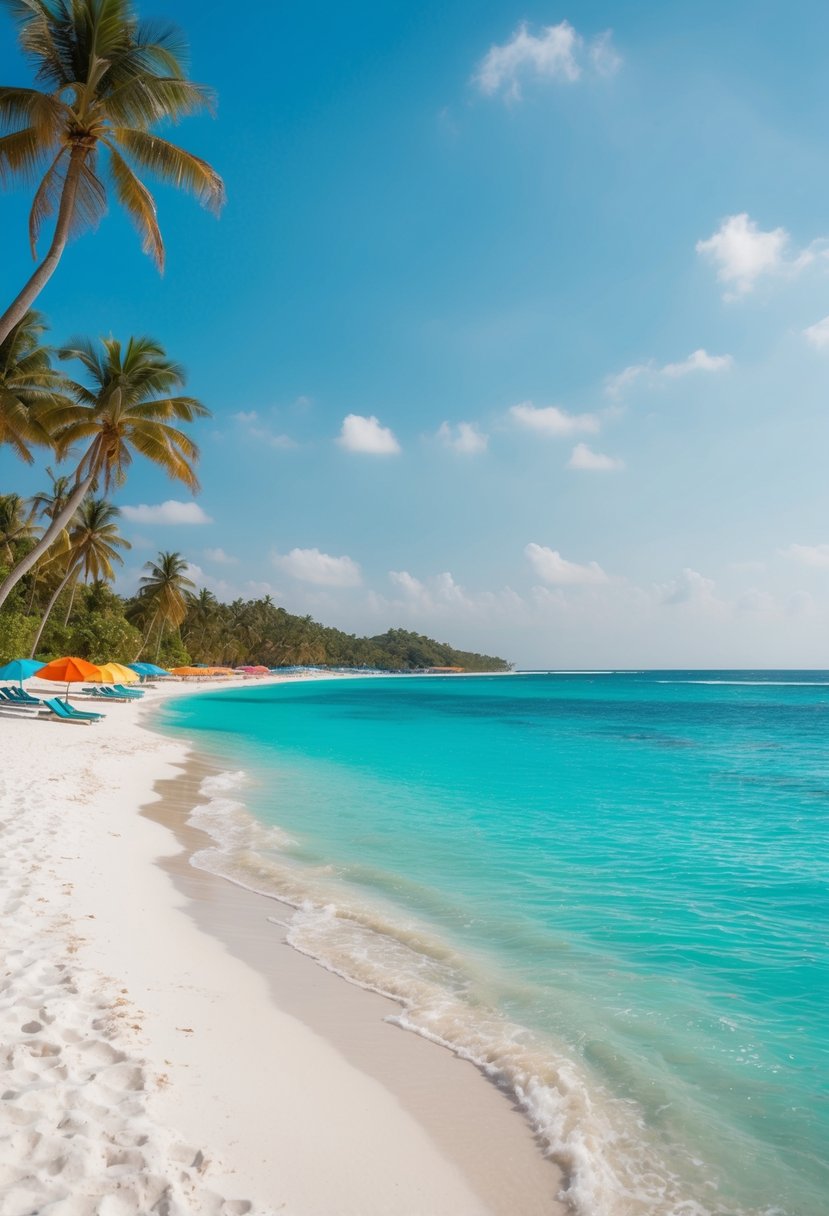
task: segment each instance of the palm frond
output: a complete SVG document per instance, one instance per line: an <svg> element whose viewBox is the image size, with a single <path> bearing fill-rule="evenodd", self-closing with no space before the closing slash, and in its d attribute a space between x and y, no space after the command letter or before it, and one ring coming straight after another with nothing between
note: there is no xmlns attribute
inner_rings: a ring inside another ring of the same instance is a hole
<svg viewBox="0 0 829 1216"><path fill-rule="evenodd" d="M148 132L132 128L118 127L113 130L113 137L135 163L152 173L165 183L192 193L202 205L216 213L220 211L225 201L225 189L221 178L207 162L168 141Z"/></svg>
<svg viewBox="0 0 829 1216"><path fill-rule="evenodd" d="M44 175L35 194L29 216L29 235L32 257L37 258L37 243L42 224L56 212L59 206L61 193L65 179L65 162L69 151L65 148L61 148Z"/></svg>
<svg viewBox="0 0 829 1216"><path fill-rule="evenodd" d="M96 229L107 209L106 188L97 173L97 149L87 150L85 158L81 161L74 203L70 232L73 237L88 229Z"/></svg>
<svg viewBox="0 0 829 1216"><path fill-rule="evenodd" d="M115 126L146 128L156 121L166 120L177 122L180 118L207 110L212 112L215 107L215 96L212 90L202 85L175 77L160 77L149 75L130 75L125 82L108 93L106 100L107 116Z"/></svg>
<svg viewBox="0 0 829 1216"><path fill-rule="evenodd" d="M3 86L0 89L0 130L11 130L23 127L31 127L37 132L39 137L46 139L55 139L71 114L69 107L59 99L35 89Z"/></svg>
<svg viewBox="0 0 829 1216"><path fill-rule="evenodd" d="M142 248L145 253L149 253L160 270L163 270L165 253L163 242L157 220L157 211L153 197L113 145L107 141L109 152L109 166L117 198L132 220L142 239Z"/></svg>
<svg viewBox="0 0 829 1216"><path fill-rule="evenodd" d="M0 136L0 181L5 182L11 176L18 175L28 184L35 180L55 146L41 139L36 127L28 127Z"/></svg>

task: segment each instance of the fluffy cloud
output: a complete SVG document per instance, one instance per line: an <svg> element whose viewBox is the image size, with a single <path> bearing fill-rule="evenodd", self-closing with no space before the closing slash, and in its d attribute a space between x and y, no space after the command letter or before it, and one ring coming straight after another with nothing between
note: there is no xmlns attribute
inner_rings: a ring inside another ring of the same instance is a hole
<svg viewBox="0 0 829 1216"><path fill-rule="evenodd" d="M490 96L501 93L510 100L520 100L522 81L531 78L552 81L575 82L581 77L585 60L599 75L610 76L618 70L622 60L613 48L610 32L606 32L588 44L569 22L563 21L557 25L542 27L538 34L530 33L527 23L522 23L506 43L492 46L477 68L472 80L484 94Z"/></svg>
<svg viewBox="0 0 829 1216"><path fill-rule="evenodd" d="M829 346L829 316L806 328L803 332L808 341L816 348L821 349Z"/></svg>
<svg viewBox="0 0 829 1216"><path fill-rule="evenodd" d="M211 519L195 501L183 502L175 500L168 500L160 504L152 505L142 504L134 506L128 505L121 507L122 514L128 521L145 524L174 525L200 525L212 523Z"/></svg>
<svg viewBox="0 0 829 1216"><path fill-rule="evenodd" d="M436 435L444 445L460 453L467 454L479 454L486 450L488 442L488 436L480 432L474 423L460 422L454 427L447 422L443 422Z"/></svg>
<svg viewBox="0 0 829 1216"><path fill-rule="evenodd" d="M539 578L546 583L560 586L598 584L608 582L608 576L594 560L584 565L565 560L558 551L530 542L524 549L524 553L530 562Z"/></svg>
<svg viewBox="0 0 829 1216"><path fill-rule="evenodd" d="M624 468L624 462L620 459L609 456L601 453L595 452L585 443L580 443L575 446L568 462L568 468L585 471L609 471Z"/></svg>
<svg viewBox="0 0 829 1216"><path fill-rule="evenodd" d="M798 544L793 544L783 551L785 556L790 557L804 565L815 568L829 568L829 544L825 543L811 546Z"/></svg>
<svg viewBox="0 0 829 1216"><path fill-rule="evenodd" d="M276 566L297 580L319 586L338 587L354 587L361 583L361 573L359 565L348 556L336 557L323 553L317 548L305 549L295 548L285 555L273 553L272 558Z"/></svg>
<svg viewBox="0 0 829 1216"><path fill-rule="evenodd" d="M612 396L618 396L632 383L644 378L652 386L658 384L660 380L676 380L696 371L715 372L727 370L733 366L733 359L731 355L711 355L705 349L701 348L694 351L684 360L659 366L653 360L629 366L619 373L608 378L605 383L606 391Z"/></svg>
<svg viewBox="0 0 829 1216"><path fill-rule="evenodd" d="M710 238L696 242L696 250L716 266L718 279L730 288L725 298L730 299L749 293L761 277L779 273L795 274L815 261L817 257L826 255L825 241L821 239L814 241L804 249L789 254L790 235L782 226L765 232L745 212L725 218L719 228Z"/></svg>
<svg viewBox="0 0 829 1216"><path fill-rule="evenodd" d="M592 414L571 414L555 406L537 407L530 401L512 406L509 413L519 425L552 437L565 437L581 433L596 434L600 428L599 418Z"/></svg>
<svg viewBox="0 0 829 1216"><path fill-rule="evenodd" d="M238 562L238 558L226 553L222 548L209 548L204 550L204 555L208 560L217 564L226 565L235 564Z"/></svg>
<svg viewBox="0 0 829 1216"><path fill-rule="evenodd" d="M398 622L404 619L414 624L426 617L439 619L450 623L461 619L465 622L510 621L513 625L525 606L521 597L508 586L497 592L485 591L467 591L450 572L444 572L421 580L407 571L389 571L389 580L397 593L396 598L389 599L372 591L368 597L373 613Z"/></svg>
<svg viewBox="0 0 829 1216"><path fill-rule="evenodd" d="M691 568L684 568L678 578L656 588L658 598L661 603L668 605L677 605L689 603L713 603L714 581L704 576Z"/></svg>
<svg viewBox="0 0 829 1216"><path fill-rule="evenodd" d="M343 421L341 432L337 441L341 446L350 451L381 455L398 454L401 449L399 443L390 429L381 425L377 417L372 415L367 417L349 413Z"/></svg>

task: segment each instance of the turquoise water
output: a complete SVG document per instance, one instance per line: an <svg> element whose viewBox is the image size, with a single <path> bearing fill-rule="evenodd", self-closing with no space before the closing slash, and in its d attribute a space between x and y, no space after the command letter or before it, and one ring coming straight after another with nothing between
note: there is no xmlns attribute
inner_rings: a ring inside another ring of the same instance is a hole
<svg viewBox="0 0 829 1216"><path fill-rule="evenodd" d="M356 980L400 999L401 1023L455 1047L512 1089L567 1174L569 1199L585 1215L783 1213L787 1216L824 1216L829 1208L829 849L829 676L825 673L686 673L682 672L461 678L388 678L252 686L167 703L164 720L214 751L235 774L209 782L199 819L216 841L197 861L259 890L285 896L300 909L291 932L294 945Z"/></svg>

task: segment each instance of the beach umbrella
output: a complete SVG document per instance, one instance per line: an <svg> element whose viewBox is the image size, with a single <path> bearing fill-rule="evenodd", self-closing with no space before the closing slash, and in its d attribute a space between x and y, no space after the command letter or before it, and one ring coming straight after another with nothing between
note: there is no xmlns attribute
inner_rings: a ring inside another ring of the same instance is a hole
<svg viewBox="0 0 829 1216"><path fill-rule="evenodd" d="M43 665L39 660L27 659L14 659L0 668L0 680L15 680L19 682L21 687L24 680L28 679Z"/></svg>
<svg viewBox="0 0 829 1216"><path fill-rule="evenodd" d="M141 677L152 676L169 676L171 672L152 663L146 663L137 662L125 665Z"/></svg>
<svg viewBox="0 0 829 1216"><path fill-rule="evenodd" d="M138 681L138 675L128 667L115 662L111 662L100 665L101 675L106 677L105 682L110 683L129 683Z"/></svg>
<svg viewBox="0 0 829 1216"><path fill-rule="evenodd" d="M137 674L131 670L128 666L114 661L110 661L102 666L102 670L106 670L112 672L116 678L116 682L123 683L128 683L137 682Z"/></svg>
<svg viewBox="0 0 829 1216"><path fill-rule="evenodd" d="M83 683L101 678L99 667L77 657L66 656L53 660L40 668L35 674L42 679L59 683L66 683L66 699L68 700L70 683Z"/></svg>

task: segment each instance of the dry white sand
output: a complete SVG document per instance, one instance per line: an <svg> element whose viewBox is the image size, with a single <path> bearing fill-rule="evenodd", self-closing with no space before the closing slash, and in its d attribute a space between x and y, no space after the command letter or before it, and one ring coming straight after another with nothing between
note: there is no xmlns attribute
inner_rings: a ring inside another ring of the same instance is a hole
<svg viewBox="0 0 829 1216"><path fill-rule="evenodd" d="M187 763L187 747L139 726L143 706L88 704L106 711L106 722L88 727L0 716L0 952L0 1207L4 1216L118 1216L281 1212L304 1216L467 1216L556 1212L557 1171L540 1157L526 1126L503 1096L469 1065L382 1022L379 999L353 988L285 948L281 963L256 951L256 937L273 906L260 910L257 897L204 874L190 888L174 834L138 811L153 800L156 781L174 778ZM420 1099L405 1088L406 1060L416 1060ZM182 691L179 684L148 693L145 703ZM410 1059L399 1043L417 1044Z"/></svg>

